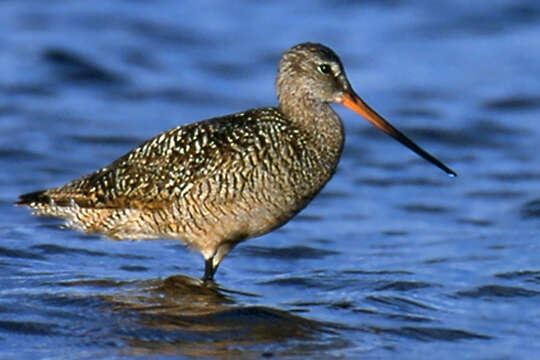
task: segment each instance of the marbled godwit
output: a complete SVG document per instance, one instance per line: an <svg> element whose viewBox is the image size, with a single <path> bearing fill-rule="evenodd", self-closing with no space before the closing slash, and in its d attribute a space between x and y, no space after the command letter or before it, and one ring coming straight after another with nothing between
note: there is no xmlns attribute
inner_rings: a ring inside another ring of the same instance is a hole
<svg viewBox="0 0 540 360"><path fill-rule="evenodd" d="M285 52L280 61L276 83L279 106L255 109L173 128L147 141L102 169L56 188L21 195L16 204L31 207L35 214L64 218L70 227L86 232L100 233L115 239L175 238L200 251L205 259L204 281L211 280L224 256L239 242L268 232L284 224L308 204L334 174L341 154L344 138L342 121L328 103L339 102L361 115L377 127L450 175L455 173L394 128L359 98L350 86L340 60L332 50L320 44L304 43L295 46Z"/></svg>

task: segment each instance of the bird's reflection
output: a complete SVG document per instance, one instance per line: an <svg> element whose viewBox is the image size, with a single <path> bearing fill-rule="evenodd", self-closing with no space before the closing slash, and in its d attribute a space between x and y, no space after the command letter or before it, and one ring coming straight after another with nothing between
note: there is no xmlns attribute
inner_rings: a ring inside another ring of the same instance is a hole
<svg viewBox="0 0 540 360"><path fill-rule="evenodd" d="M115 312L121 312L129 321L123 323L122 340L129 345L129 353L138 355L161 354L180 354L185 356L220 357L233 355L236 350L245 357L248 353L272 355L265 350L269 346L276 350L276 344L290 339L316 341L324 335L333 332L331 325L325 324L298 316L285 311L263 306L245 306L238 303L245 296L254 296L222 288L218 285L205 285L200 280L180 275L163 279L157 279L121 285L129 287L123 291L117 291L112 295L102 295L102 299L111 305Z"/></svg>

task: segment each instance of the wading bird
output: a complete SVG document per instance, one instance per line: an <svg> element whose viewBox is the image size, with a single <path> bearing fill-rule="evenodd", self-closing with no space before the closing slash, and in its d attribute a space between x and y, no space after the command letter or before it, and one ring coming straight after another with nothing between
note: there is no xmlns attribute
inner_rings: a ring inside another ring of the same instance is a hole
<svg viewBox="0 0 540 360"><path fill-rule="evenodd" d="M204 281L211 281L222 259L240 242L266 233L283 225L308 204L332 177L339 161L344 141L343 122L330 106L332 102L339 103L358 113L374 125L450 175L455 176L454 172L402 134L367 105L352 89L339 58L330 48L319 44L302 43L287 50L280 60L276 83L279 106L254 109L173 128L150 139L102 169L58 187L21 195L16 204L31 207L35 214L64 218L69 227L86 232L100 233L114 239L174 238L201 252L205 261Z"/></svg>

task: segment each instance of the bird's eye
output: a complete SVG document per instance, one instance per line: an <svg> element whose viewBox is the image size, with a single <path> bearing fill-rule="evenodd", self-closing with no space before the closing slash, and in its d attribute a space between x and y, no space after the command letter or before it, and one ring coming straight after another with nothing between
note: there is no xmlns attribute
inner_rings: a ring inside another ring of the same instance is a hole
<svg viewBox="0 0 540 360"><path fill-rule="evenodd" d="M331 74L332 71L330 66L327 64L322 64L318 66L318 69L321 73L326 75Z"/></svg>

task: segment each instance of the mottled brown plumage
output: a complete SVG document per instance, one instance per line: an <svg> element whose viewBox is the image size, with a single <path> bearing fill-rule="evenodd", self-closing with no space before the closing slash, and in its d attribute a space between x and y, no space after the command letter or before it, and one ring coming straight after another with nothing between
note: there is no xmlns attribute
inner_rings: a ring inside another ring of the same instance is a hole
<svg viewBox="0 0 540 360"><path fill-rule="evenodd" d="M70 227L86 232L100 233L115 239L177 238L201 252L206 260L205 280L211 279L224 256L239 242L268 232L288 221L318 193L334 173L340 157L344 138L341 120L328 104L334 101L340 102L365 116L377 126L446 171L451 171L398 132L381 118L369 119L375 113L355 95L346 78L340 61L333 51L320 44L305 43L295 46L284 53L279 66L277 81L279 107L260 108L174 128L149 140L104 168L60 187L22 195L16 204L32 207L35 214L64 218Z"/></svg>

